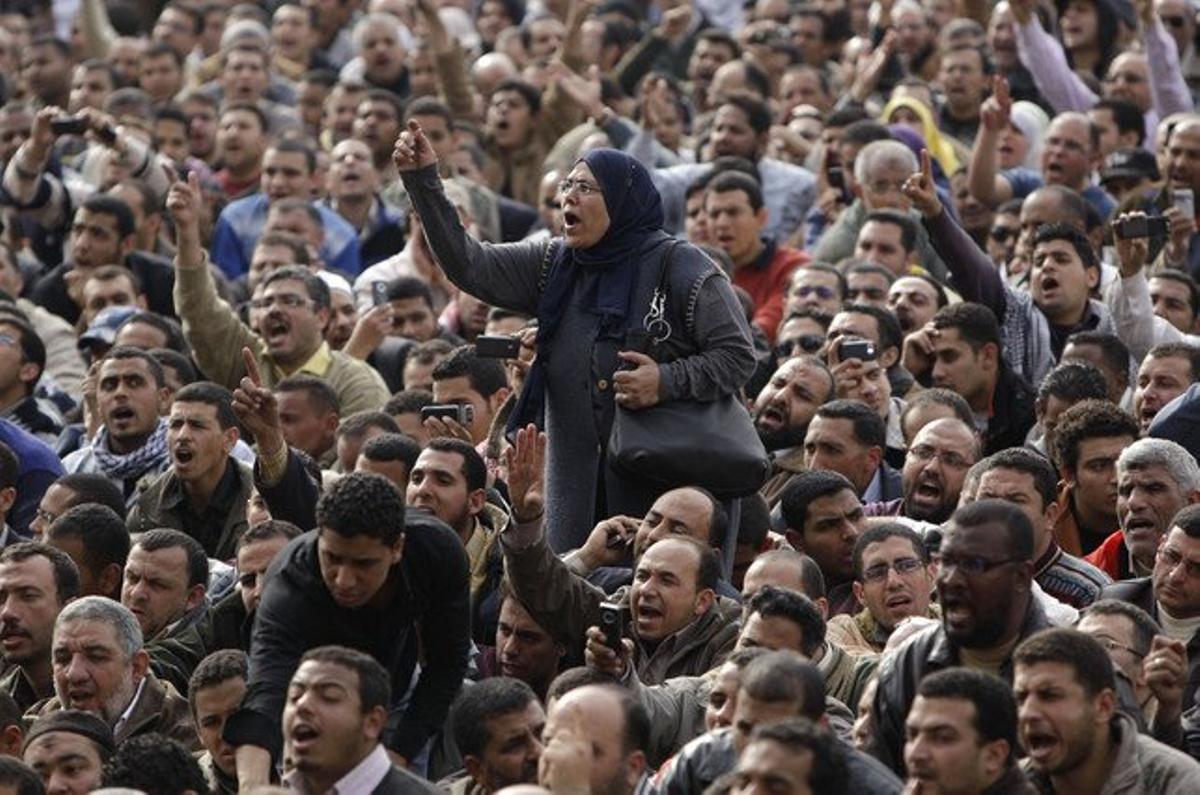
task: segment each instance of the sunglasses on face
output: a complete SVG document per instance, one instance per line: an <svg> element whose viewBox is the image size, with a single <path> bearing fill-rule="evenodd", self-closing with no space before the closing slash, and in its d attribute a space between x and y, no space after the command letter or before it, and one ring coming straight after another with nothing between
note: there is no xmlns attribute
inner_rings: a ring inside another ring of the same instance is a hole
<svg viewBox="0 0 1200 795"><path fill-rule="evenodd" d="M803 335L794 340L786 340L779 343L775 348L776 356L781 359L789 357L795 353L797 349L805 353L810 354L817 352L824 343L824 338L819 335Z"/></svg>

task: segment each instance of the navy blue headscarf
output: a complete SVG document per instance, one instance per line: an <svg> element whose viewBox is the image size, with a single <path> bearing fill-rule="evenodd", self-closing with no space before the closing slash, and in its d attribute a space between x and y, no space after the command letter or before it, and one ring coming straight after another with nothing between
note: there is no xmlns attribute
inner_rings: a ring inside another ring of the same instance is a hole
<svg viewBox="0 0 1200 795"><path fill-rule="evenodd" d="M632 157L613 149L596 149L578 160L588 166L600 187L610 221L607 231L597 243L587 249L575 249L559 244L538 304L538 352L508 426L510 432L530 422L542 424L547 362L558 330L576 284L582 282L584 289L584 310L601 317L601 336L611 339L628 327L629 304L641 263L636 255L656 237L666 237L662 229L664 221L661 198L647 170Z"/></svg>

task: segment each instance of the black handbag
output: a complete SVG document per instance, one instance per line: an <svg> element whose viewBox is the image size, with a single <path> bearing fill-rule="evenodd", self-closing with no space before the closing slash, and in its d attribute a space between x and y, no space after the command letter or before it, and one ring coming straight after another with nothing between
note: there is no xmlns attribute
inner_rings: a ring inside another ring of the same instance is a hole
<svg viewBox="0 0 1200 795"><path fill-rule="evenodd" d="M720 499L739 498L756 492L766 480L770 471L769 457L757 434L748 411L737 395L727 395L713 401L671 400L645 409L629 410L616 406L607 452L610 465L618 474L664 490L690 485L703 486ZM655 290L641 330L655 346L669 338L673 331L666 317L668 275L670 262L676 243L671 243L663 258L658 285Z"/></svg>

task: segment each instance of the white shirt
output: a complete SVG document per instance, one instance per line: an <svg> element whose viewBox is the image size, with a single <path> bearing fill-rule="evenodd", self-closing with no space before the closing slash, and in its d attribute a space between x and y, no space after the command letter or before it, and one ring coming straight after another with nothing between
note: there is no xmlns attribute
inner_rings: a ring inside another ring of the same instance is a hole
<svg viewBox="0 0 1200 795"><path fill-rule="evenodd" d="M144 690L146 684L147 678L144 676L138 686L133 697L128 705L116 722L113 728L113 732L114 738L120 736L123 728L130 718Z"/></svg>
<svg viewBox="0 0 1200 795"><path fill-rule="evenodd" d="M335 783L327 795L361 795L372 792L391 771L391 761L382 744L377 744L373 751ZM306 783L297 770L285 777L285 784L289 792L298 793L309 793Z"/></svg>

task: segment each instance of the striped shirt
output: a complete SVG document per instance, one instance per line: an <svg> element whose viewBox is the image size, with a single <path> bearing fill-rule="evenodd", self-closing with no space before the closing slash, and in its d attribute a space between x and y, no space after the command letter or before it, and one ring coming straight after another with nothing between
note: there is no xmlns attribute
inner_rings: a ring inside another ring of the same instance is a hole
<svg viewBox="0 0 1200 795"><path fill-rule="evenodd" d="M1078 609L1087 607L1099 598L1102 588L1112 583L1111 578L1098 568L1082 559L1066 553L1053 540L1049 549L1035 564L1035 580L1047 594L1064 603Z"/></svg>

